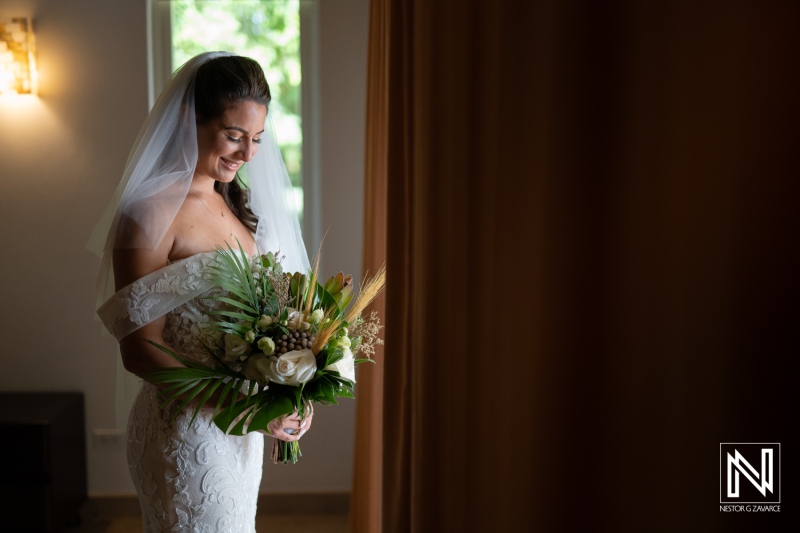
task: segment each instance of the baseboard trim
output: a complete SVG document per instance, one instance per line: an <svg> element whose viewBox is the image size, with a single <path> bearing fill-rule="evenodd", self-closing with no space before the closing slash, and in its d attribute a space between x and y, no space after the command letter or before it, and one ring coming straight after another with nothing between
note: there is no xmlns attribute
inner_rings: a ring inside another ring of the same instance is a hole
<svg viewBox="0 0 800 533"><path fill-rule="evenodd" d="M347 514L349 509L350 492L316 492L314 493L265 493L259 494L258 503L258 514L279 515ZM84 516L88 518L111 518L140 515L140 509L137 497L133 495L90 495L83 509Z"/></svg>
<svg viewBox="0 0 800 533"><path fill-rule="evenodd" d="M258 514L285 515L349 514L350 492L320 492L318 493L271 493L259 494L258 503Z"/></svg>
<svg viewBox="0 0 800 533"><path fill-rule="evenodd" d="M94 519L100 519L124 517L129 516L140 516L141 512L138 499L135 495L94 495L90 494L82 509L82 513L85 518Z"/></svg>

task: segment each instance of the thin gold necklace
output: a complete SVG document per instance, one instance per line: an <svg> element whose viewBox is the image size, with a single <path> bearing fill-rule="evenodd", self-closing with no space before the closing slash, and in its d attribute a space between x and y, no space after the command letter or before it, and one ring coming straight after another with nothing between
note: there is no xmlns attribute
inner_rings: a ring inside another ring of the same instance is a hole
<svg viewBox="0 0 800 533"><path fill-rule="evenodd" d="M198 199L202 202L204 206L214 217L218 222L224 226L224 222L217 217L215 212L211 210L211 209L201 196L198 195ZM230 241L228 244L232 246L236 239L233 233L232 228L232 221L229 217L229 228L228 226ZM224 210L220 210L220 216L224 219L225 217Z"/></svg>

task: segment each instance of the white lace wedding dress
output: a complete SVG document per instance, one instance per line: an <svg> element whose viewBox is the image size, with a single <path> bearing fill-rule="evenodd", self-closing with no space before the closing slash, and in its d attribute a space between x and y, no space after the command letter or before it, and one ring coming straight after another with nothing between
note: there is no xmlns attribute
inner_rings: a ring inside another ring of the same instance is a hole
<svg viewBox="0 0 800 533"><path fill-rule="evenodd" d="M238 533L255 531L255 513L263 459L263 435L257 433L240 436L228 436L210 422L210 410L203 410L190 427L191 411L182 412L174 423L168 423L178 405L162 406L153 385L144 383L137 397L128 422L128 463L141 505L145 532ZM213 259L214 251L197 255L173 263L144 277L119 291L97 311L108 329L119 339L154 319L167 315L164 340L186 358L208 364L209 358L199 341L219 345L219 336L208 328L209 311L219 303L208 298L213 289L203 270Z"/></svg>

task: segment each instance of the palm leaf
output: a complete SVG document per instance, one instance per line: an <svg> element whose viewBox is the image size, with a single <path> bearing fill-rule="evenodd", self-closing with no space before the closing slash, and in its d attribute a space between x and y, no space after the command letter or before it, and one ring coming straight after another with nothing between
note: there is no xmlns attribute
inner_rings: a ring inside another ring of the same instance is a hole
<svg viewBox="0 0 800 533"><path fill-rule="evenodd" d="M192 381L176 383L176 384L161 391L161 396L167 398L167 403L177 399L181 395L187 392L201 384L202 380L192 380Z"/></svg>
<svg viewBox="0 0 800 533"><path fill-rule="evenodd" d="M225 316L249 322L253 322L254 318L253 316L240 313L233 311L217 310L212 312L214 315Z"/></svg>
<svg viewBox="0 0 800 533"><path fill-rule="evenodd" d="M248 291L242 290L242 286L236 281L230 279L231 274L226 271L221 272L223 273L217 274L212 273L210 280L217 285L229 293L236 295L244 301L251 301Z"/></svg>
<svg viewBox="0 0 800 533"><path fill-rule="evenodd" d="M242 336L251 329L247 326L241 326L235 323L229 322L215 321L213 322L209 322L209 325L216 326L221 330L226 333L236 333Z"/></svg>
<svg viewBox="0 0 800 533"><path fill-rule="evenodd" d="M240 297L245 292L244 300L251 304L253 308L258 308L258 299L255 282L249 262L241 244L237 242L239 249L239 253L229 246L227 250L220 248L217 249L216 265L214 269L217 273L212 276L216 282L226 289L232 284L230 280L234 280L238 281L235 291L239 292Z"/></svg>
<svg viewBox="0 0 800 533"><path fill-rule="evenodd" d="M186 396L177 409L176 414L182 412L186 406L206 388L210 382L209 380L201 380L187 392ZM196 405L194 409L193 415L191 420L193 421L196 417L203 405L202 402Z"/></svg>
<svg viewBox="0 0 800 533"><path fill-rule="evenodd" d="M215 407L212 417L212 419L215 419L217 415L221 412L224 401L227 397L233 387L233 381L227 381Z"/></svg>
<svg viewBox="0 0 800 533"><path fill-rule="evenodd" d="M174 368L165 368L148 374L148 381L159 383L168 383L183 382L194 379L212 378L218 376L218 372L212 369L202 368L176 367Z"/></svg>
<svg viewBox="0 0 800 533"><path fill-rule="evenodd" d="M209 400L211 396L219 387L223 382L223 380L215 380L211 382L205 393L198 403L198 406L203 406ZM189 423L189 427L191 427L197 417L200 409L195 409L192 417Z"/></svg>
<svg viewBox="0 0 800 533"><path fill-rule="evenodd" d="M194 410L190 424L196 419L200 409L217 389L225 382L225 386L212 415L212 419L222 410L223 405L231 390L239 390L245 381L244 376L226 365L214 352L211 348L200 339L196 337L212 358L220 365L216 368L209 368L201 364L193 362L179 356L173 351L152 341L148 341L184 365L184 367L165 368L151 373L147 376L148 381L166 386L159 394L165 398L164 403L168 403L175 400L183 394L187 395L173 416L171 421L174 421L186 405L204 391L205 393ZM231 407L237 402L235 393L232 397Z"/></svg>
<svg viewBox="0 0 800 533"><path fill-rule="evenodd" d="M241 286L237 282L228 280L227 278L223 279L221 278L216 280L212 278L211 281L215 283L229 294L238 297L242 302L246 302L251 305L252 303L250 296L246 291L241 290Z"/></svg>
<svg viewBox="0 0 800 533"><path fill-rule="evenodd" d="M215 259L220 262L218 267L208 267L212 270L210 278L212 282L229 293L233 294L238 297L243 301L255 305L256 303L253 297L255 292L250 290L249 283L242 279L242 275L233 259L223 256L223 252L218 249L219 256Z"/></svg>
<svg viewBox="0 0 800 533"><path fill-rule="evenodd" d="M215 296L210 299L223 302L228 304L232 306L252 314L257 315L258 311L254 308L247 304L237 300L222 296ZM212 311L212 313L216 313L216 311Z"/></svg>
<svg viewBox="0 0 800 533"><path fill-rule="evenodd" d="M205 382L202 380L197 380L185 383L183 387L171 387L169 392L165 390L161 392L161 396L166 399L161 403L165 405L177 399L182 394L188 392L187 397L173 413L169 423L173 423L181 413L186 405L205 387ZM197 405L194 410L193 419L200 410L201 405Z"/></svg>

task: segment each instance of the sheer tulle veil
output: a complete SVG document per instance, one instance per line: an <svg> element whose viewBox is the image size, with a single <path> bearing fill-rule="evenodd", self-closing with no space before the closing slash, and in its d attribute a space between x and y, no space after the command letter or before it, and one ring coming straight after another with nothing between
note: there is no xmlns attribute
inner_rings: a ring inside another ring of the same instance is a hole
<svg viewBox="0 0 800 533"><path fill-rule="evenodd" d="M204 63L217 57L233 55L226 52L207 52L194 57L177 70L157 100L142 127L131 151L121 180L109 205L91 235L87 248L102 258L97 284L97 308L115 293L112 258L114 248L155 248L163 239L188 193L198 156L194 99L194 84L198 68ZM248 184L250 208L259 219L255 236L259 250L280 252L284 257L283 266L286 271L308 271L309 262L298 221L290 209L287 198L292 188L276 139L269 111L262 142L254 158L245 165L244 172ZM120 362L118 366L117 409L118 423L125 419L138 387L138 378L126 373Z"/></svg>

